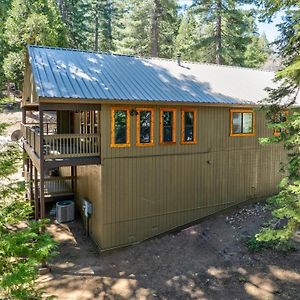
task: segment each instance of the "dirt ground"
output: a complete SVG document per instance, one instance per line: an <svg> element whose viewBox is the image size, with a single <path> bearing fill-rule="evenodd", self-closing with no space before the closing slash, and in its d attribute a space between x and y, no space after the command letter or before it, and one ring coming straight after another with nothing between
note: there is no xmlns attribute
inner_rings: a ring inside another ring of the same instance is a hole
<svg viewBox="0 0 300 300"><path fill-rule="evenodd" d="M60 253L51 264L52 272L39 278L39 286L44 287L48 295L54 295L63 300L120 299L227 299L264 299L300 299L300 247L299 243L300 233L296 236L297 242L297 251L284 255L271 250L260 253L251 253L244 244L249 236L257 231L260 225L270 217L270 212L263 204L251 204L241 209L238 209L212 217L198 224L185 229L156 238L151 239L136 245L103 253L99 253L94 245L84 234L83 228L78 221L66 225L50 224L49 230L60 244L59 248Z"/></svg>

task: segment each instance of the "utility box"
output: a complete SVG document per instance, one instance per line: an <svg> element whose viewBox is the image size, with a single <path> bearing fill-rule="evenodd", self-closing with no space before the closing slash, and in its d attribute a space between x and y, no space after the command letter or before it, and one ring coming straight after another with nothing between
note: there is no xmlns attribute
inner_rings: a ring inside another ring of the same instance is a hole
<svg viewBox="0 0 300 300"><path fill-rule="evenodd" d="M82 207L85 217L88 217L92 215L92 203L85 198L83 198L83 203Z"/></svg>

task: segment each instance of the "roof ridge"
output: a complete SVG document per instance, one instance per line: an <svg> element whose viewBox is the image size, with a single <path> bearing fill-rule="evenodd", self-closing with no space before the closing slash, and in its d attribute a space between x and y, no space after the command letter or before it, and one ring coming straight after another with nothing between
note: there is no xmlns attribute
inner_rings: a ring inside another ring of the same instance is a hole
<svg viewBox="0 0 300 300"><path fill-rule="evenodd" d="M225 67L223 68L241 69L255 71L266 72L270 73L274 73L274 71L269 70L265 70L257 68L246 67L240 66L230 65L218 64L203 62L191 61L185 60L181 60L182 63L193 64L199 65L203 65L212 66L218 68ZM172 61L177 62L177 59L168 58L150 57L142 57L140 58L155 60Z"/></svg>
<svg viewBox="0 0 300 300"><path fill-rule="evenodd" d="M77 52L90 53L98 54L111 55L137 58L151 60L155 60L168 61L177 62L177 59L171 58L152 57L135 55L125 54L116 53L112 52L97 51L91 50L76 49L72 48L64 47L42 46L44 45L28 45L28 48L42 48L47 49L64 50ZM264 72L270 73L274 73L274 71L248 67L229 65L222 65L210 63L193 61L183 60L181 60L182 63L191 64L201 65L205 65L214 67L219 68L226 68L239 69Z"/></svg>

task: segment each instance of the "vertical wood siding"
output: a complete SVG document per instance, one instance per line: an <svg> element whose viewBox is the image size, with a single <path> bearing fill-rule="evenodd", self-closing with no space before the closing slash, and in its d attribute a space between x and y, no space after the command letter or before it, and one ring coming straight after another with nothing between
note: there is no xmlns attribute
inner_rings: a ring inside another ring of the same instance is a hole
<svg viewBox="0 0 300 300"><path fill-rule="evenodd" d="M36 103L38 97L37 97L35 85L33 77L32 68L30 64L28 64L28 65L25 69L24 79L23 88L23 97L22 101L23 105L29 104ZM29 103L28 103L27 99L29 98Z"/></svg>
<svg viewBox="0 0 300 300"><path fill-rule="evenodd" d="M276 193L280 174L278 173L280 161L284 160L285 155L281 145L260 146L257 138L272 135L272 130L265 127L265 118L263 112L256 112L256 137L230 137L230 108L204 107L197 107L197 145L180 145L181 122L180 115L180 106L177 110L176 145L159 145L159 107L155 107L154 138L154 147L139 147L135 146L136 138L136 116L130 116L130 136L131 148L110 148L111 105L102 105L101 118L101 167L80 167L78 184L80 197L86 196L91 198L95 207L92 224L92 230L96 239L103 249L111 248L134 243L193 221L233 205L252 198L267 196Z"/></svg>

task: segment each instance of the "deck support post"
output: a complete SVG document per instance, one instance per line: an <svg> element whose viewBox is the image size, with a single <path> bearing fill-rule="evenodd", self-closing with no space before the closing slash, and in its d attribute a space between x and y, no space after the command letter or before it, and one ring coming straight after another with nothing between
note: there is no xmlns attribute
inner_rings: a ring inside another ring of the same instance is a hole
<svg viewBox="0 0 300 300"><path fill-rule="evenodd" d="M71 170L72 184L72 190L74 194L74 196L76 196L77 188L77 167L75 166L71 166Z"/></svg>
<svg viewBox="0 0 300 300"><path fill-rule="evenodd" d="M22 123L25 124L26 124L26 110L24 106L22 109Z"/></svg>
<svg viewBox="0 0 300 300"><path fill-rule="evenodd" d="M24 147L24 143L22 144L23 154L23 172L24 176L26 171L27 173L28 169L28 158L26 158L27 155ZM25 124L26 124L26 111L24 107L22 109L22 123Z"/></svg>
<svg viewBox="0 0 300 300"><path fill-rule="evenodd" d="M31 159L30 158L28 163L29 171L29 197L30 201L33 201L34 200L33 189L33 163Z"/></svg>
<svg viewBox="0 0 300 300"><path fill-rule="evenodd" d="M39 120L40 140L40 188L40 217L41 219L45 218L45 206L44 187L44 178L45 174L44 163L44 130L43 126L44 112L42 106L43 105L39 105Z"/></svg>
<svg viewBox="0 0 300 300"><path fill-rule="evenodd" d="M35 211L35 220L38 220L39 218L39 195L38 190L39 192L38 179L38 174L37 169L38 168L34 167L34 195Z"/></svg>

